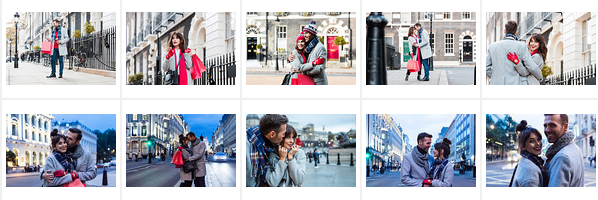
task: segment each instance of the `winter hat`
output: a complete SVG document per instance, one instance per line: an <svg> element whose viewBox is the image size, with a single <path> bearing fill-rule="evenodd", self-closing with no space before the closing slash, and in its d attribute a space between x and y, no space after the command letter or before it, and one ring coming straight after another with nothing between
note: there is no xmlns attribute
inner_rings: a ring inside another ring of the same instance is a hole
<svg viewBox="0 0 598 200"><path fill-rule="evenodd" d="M317 33L316 21L314 21L312 20L309 25L304 28L303 31L306 31L314 35L317 35L316 31Z"/></svg>
<svg viewBox="0 0 598 200"><path fill-rule="evenodd" d="M305 32L301 32L296 40L296 44L299 40L305 40L304 33Z"/></svg>

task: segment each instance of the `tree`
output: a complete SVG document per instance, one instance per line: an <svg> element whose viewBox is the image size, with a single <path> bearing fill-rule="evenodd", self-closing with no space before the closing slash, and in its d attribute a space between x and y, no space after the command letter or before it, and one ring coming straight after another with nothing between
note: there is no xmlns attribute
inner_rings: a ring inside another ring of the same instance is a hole
<svg viewBox="0 0 598 200"><path fill-rule="evenodd" d="M324 43L324 38L322 36L318 36L319 40L323 45Z"/></svg>
<svg viewBox="0 0 598 200"><path fill-rule="evenodd" d="M542 68L542 74L544 78L545 78L553 74L553 72L551 68L545 64Z"/></svg>
<svg viewBox="0 0 598 200"><path fill-rule="evenodd" d="M16 156L12 151L7 151L6 154L6 165L8 168L8 163L11 162L15 165L17 165L17 161Z"/></svg>
<svg viewBox="0 0 598 200"><path fill-rule="evenodd" d="M329 131L328 134L328 141L332 141L334 138L334 134L333 133Z"/></svg>
<svg viewBox="0 0 598 200"><path fill-rule="evenodd" d="M84 25L84 31L87 35L88 34L95 32L95 29L93 25L92 25L88 22L87 21Z"/></svg>
<svg viewBox="0 0 598 200"><path fill-rule="evenodd" d="M97 143L97 159L98 161L103 160L101 161L109 162L112 156L117 154L116 153L116 133L115 129L107 129L107 130L102 133L102 132L98 130L94 130L93 133L97 135L98 138Z"/></svg>
<svg viewBox="0 0 598 200"><path fill-rule="evenodd" d="M76 30L73 34L73 38L80 38L81 36L81 30Z"/></svg>
<svg viewBox="0 0 598 200"><path fill-rule="evenodd" d="M345 41L344 37L340 36L341 37L336 37L334 41L334 44L340 46L341 48L342 51L343 49L343 45L347 44L346 39Z"/></svg>

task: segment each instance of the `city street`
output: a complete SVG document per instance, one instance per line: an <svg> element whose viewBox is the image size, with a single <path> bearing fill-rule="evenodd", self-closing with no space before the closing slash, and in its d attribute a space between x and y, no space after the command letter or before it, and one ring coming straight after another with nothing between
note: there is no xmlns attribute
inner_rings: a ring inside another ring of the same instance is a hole
<svg viewBox="0 0 598 200"><path fill-rule="evenodd" d="M498 161L490 163L487 163L486 172L486 187L508 187L510 181L512 176L513 170L517 163L512 164L505 160L501 161ZM585 177L584 187L596 187L596 168L589 165L589 162L584 162L585 170L584 179Z"/></svg>
<svg viewBox="0 0 598 200"><path fill-rule="evenodd" d="M404 80L406 75L406 69L401 67L401 70L387 70L387 75L388 85L474 85L474 70L473 66L467 66L463 67L435 67L434 71L430 71L430 81L417 81L417 73L411 73L407 82ZM424 74L422 70L421 78L423 78Z"/></svg>
<svg viewBox="0 0 598 200"><path fill-rule="evenodd" d="M152 160L152 164L147 164L147 159L144 159L138 162L131 161L127 161L126 183L126 187L178 187L180 182L180 170L170 163L170 158L168 158L164 161L160 161L156 159ZM225 162L214 162L211 155L210 155L206 164L206 187L236 187L236 159L229 159Z"/></svg>
<svg viewBox="0 0 598 200"><path fill-rule="evenodd" d="M39 172L29 172L27 173L12 173L6 175L6 187L39 187L43 184L39 177ZM102 186L103 178L103 168L97 168L97 174L96 178L87 182L87 187L116 187L116 167L107 168L107 172L108 186Z"/></svg>
<svg viewBox="0 0 598 200"><path fill-rule="evenodd" d="M401 181L400 175L400 171L385 171L385 174L374 174L374 172L370 172L370 177L366 177L366 187L406 187ZM476 180L473 176L473 172L469 171L464 174L458 174L458 171L455 171L453 182L453 187L476 187Z"/></svg>
<svg viewBox="0 0 598 200"><path fill-rule="evenodd" d="M68 69L68 64L65 59L63 74L63 78L46 78L51 72L51 67L46 67L40 64L25 62L19 62L19 68L14 69L14 63L6 63L7 84L10 85L116 85L116 77L110 77L83 72L84 68L77 72ZM102 73L114 73L112 72L98 70L87 70ZM59 69L59 64L56 67L58 77Z"/></svg>
<svg viewBox="0 0 598 200"><path fill-rule="evenodd" d="M340 165L336 165L336 162L331 162L327 165L324 158L318 163L318 167L316 169L312 160L312 163L306 162L306 178L303 183L302 187L356 187L356 166L349 166L349 163L343 163Z"/></svg>

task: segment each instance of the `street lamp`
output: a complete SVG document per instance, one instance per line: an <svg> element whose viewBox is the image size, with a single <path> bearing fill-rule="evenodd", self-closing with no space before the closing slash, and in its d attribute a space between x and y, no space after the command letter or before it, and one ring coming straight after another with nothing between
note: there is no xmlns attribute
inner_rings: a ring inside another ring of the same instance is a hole
<svg viewBox="0 0 598 200"><path fill-rule="evenodd" d="M279 63L278 59L279 55L278 45L279 41L278 43L279 28L278 26L274 27L276 28L276 71L279 71ZM278 14L275 21L277 25L280 21Z"/></svg>
<svg viewBox="0 0 598 200"><path fill-rule="evenodd" d="M15 57L14 68L18 68L18 20L20 16L19 15L17 11L14 16L15 18L15 51Z"/></svg>
<svg viewBox="0 0 598 200"><path fill-rule="evenodd" d="M430 20L430 30L429 35L432 35L433 34L432 29L432 22L434 14L431 12L429 13L430 17L429 16ZM431 56L428 61L429 63L429 71L433 71L433 57L434 56ZM432 55L434 54L434 49L432 45L430 45L432 53Z"/></svg>

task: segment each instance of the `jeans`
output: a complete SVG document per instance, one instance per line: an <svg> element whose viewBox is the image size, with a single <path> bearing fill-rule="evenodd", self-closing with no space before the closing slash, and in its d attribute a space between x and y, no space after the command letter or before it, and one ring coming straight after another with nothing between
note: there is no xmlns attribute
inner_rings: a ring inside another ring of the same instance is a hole
<svg viewBox="0 0 598 200"><path fill-rule="evenodd" d="M195 185L195 187L206 187L205 182L205 176L203 177L195 177L194 181Z"/></svg>
<svg viewBox="0 0 598 200"><path fill-rule="evenodd" d="M63 60L63 56L60 56L59 54L59 50L58 48L54 48L53 53L51 60L51 75L55 75L56 71L56 61L58 57L59 65L60 65L59 74L62 75L63 73L64 64Z"/></svg>
<svg viewBox="0 0 598 200"><path fill-rule="evenodd" d="M190 180L185 180L185 181L180 183L179 187L191 187L191 186L193 182Z"/></svg>
<svg viewBox="0 0 598 200"><path fill-rule="evenodd" d="M429 66L428 59L423 59L422 61L424 68L425 74L423 79L429 79Z"/></svg>

